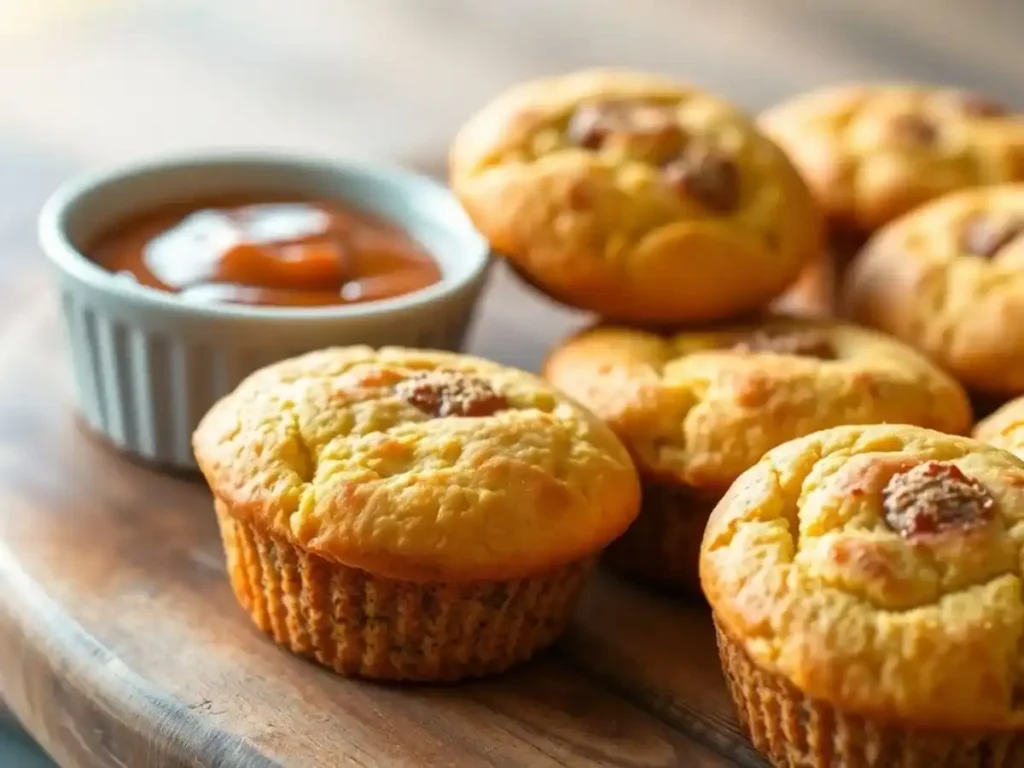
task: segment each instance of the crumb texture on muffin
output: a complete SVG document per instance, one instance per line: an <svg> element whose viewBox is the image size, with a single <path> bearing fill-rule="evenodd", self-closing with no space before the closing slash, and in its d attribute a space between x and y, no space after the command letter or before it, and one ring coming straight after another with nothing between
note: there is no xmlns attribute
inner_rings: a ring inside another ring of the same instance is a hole
<svg viewBox="0 0 1024 768"><path fill-rule="evenodd" d="M701 546L700 579L721 633L759 669L794 686L805 695L845 712L920 728L995 729L1019 726L1020 685L1024 680L1024 609L1021 586L1021 530L1024 519L1024 463L1011 454L971 439L906 425L836 427L782 445L741 476L712 514Z"/></svg>
<svg viewBox="0 0 1024 768"><path fill-rule="evenodd" d="M449 153L451 186L482 233L537 287L564 302L620 318L659 320L708 319L750 310L782 292L820 247L821 217L804 183L786 156L736 107L709 93L664 77L621 70L590 70L528 82L512 88L488 104L459 131Z"/></svg>
<svg viewBox="0 0 1024 768"><path fill-rule="evenodd" d="M961 386L914 351L879 334L839 323L775 318L761 324L664 335L618 327L597 327L572 338L551 353L543 371L548 380L604 419L630 448L642 475L723 492L739 474L757 461L764 452L785 441L824 428L846 424L890 422L914 424L960 434L970 429L970 406Z"/></svg>
<svg viewBox="0 0 1024 768"><path fill-rule="evenodd" d="M853 263L844 290L843 311L853 319L896 336L926 353L971 389L990 394L1018 394L1024 391L1024 260L1024 183L958 191L918 208L879 231Z"/></svg>
<svg viewBox="0 0 1024 768"><path fill-rule="evenodd" d="M757 123L784 148L801 172L834 224L861 231L871 231L922 203L946 193L968 187L1024 180L1024 117L986 95L956 89L908 83L879 84L859 83L828 87L795 96L763 112Z"/></svg>
<svg viewBox="0 0 1024 768"><path fill-rule="evenodd" d="M610 430L584 410L535 376L469 356L393 348L378 350L358 347L322 351L276 364L254 374L208 413L193 436L196 458L217 500L237 519L331 561L396 579L450 581L522 578L592 555L624 530L637 514L638 481L628 454Z"/></svg>

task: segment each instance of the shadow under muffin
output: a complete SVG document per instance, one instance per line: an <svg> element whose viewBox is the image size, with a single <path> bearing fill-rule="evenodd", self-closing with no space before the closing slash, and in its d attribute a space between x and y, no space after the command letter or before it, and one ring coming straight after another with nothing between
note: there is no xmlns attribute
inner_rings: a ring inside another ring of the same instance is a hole
<svg viewBox="0 0 1024 768"><path fill-rule="evenodd" d="M601 563L615 573L661 589L679 590L695 597L701 597L698 572L698 556L705 525L720 496L650 480L641 480L642 500L640 514L626 532L607 547Z"/></svg>

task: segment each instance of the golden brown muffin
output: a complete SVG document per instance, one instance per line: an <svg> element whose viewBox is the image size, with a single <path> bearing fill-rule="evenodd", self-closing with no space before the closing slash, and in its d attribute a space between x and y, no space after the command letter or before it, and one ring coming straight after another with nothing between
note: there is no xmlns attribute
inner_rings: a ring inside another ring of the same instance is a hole
<svg viewBox="0 0 1024 768"><path fill-rule="evenodd" d="M975 438L984 442L1015 454L1019 457L1024 458L1024 396L1008 402L981 421L976 425L973 434Z"/></svg>
<svg viewBox="0 0 1024 768"><path fill-rule="evenodd" d="M585 578L601 549L624 530L637 514L639 484L627 452L605 425L534 376L476 358L438 352L357 347L322 351L273 365L251 376L207 414L194 435L195 457L213 492L234 592L257 624L279 643L348 675L405 680L452 680L501 671L553 642L563 629Z"/></svg>
<svg viewBox="0 0 1024 768"><path fill-rule="evenodd" d="M855 320L891 334L923 351L974 391L1007 397L1024 392L1024 236L1024 183L963 190L922 206L879 231L851 266L844 294L844 312Z"/></svg>
<svg viewBox="0 0 1024 768"><path fill-rule="evenodd" d="M783 291L820 247L821 216L789 159L736 108L716 96L664 77L628 71L594 70L537 80L514 87L487 105L460 130L450 150L450 183L478 228L530 283L562 302L623 320L662 322L717 319L756 309Z"/></svg>
<svg viewBox="0 0 1024 768"><path fill-rule="evenodd" d="M714 615L724 672L742 723L756 747L778 766L917 766L921 768L980 768L1024 765L1024 712L1021 708L1023 613L1019 525L1024 518L1024 463L1011 454L969 439L904 425L840 426L776 447L739 478L710 517L699 558L701 583Z"/></svg>
<svg viewBox="0 0 1024 768"><path fill-rule="evenodd" d="M829 281L827 269L805 274L787 298L786 305L819 312L835 298L833 287L843 282L847 264L875 230L920 204L944 194L969 187L1024 180L1024 117L986 95L951 88L908 83L882 84L855 83L828 87L795 96L763 112L757 123L793 160L826 214L830 227L829 250L820 258L831 262L835 277Z"/></svg>
<svg viewBox="0 0 1024 768"><path fill-rule="evenodd" d="M899 83L895 84L844 84L801 94L766 111L758 118L758 125L782 147L793 160L834 226L868 233L926 201L949 192L972 186L994 184L1024 179L1024 117L987 96L951 88Z"/></svg>
<svg viewBox="0 0 1024 768"><path fill-rule="evenodd" d="M970 404L959 385L910 348L873 332L835 323L774 319L761 324L665 336L621 328L597 328L569 340L550 355L543 373L549 381L605 420L631 451L645 485L641 517L607 551L608 562L621 572L683 589L696 587L696 554L707 516L730 484L768 450L788 440L835 425L889 422L917 424L950 432L967 432L971 423Z"/></svg>

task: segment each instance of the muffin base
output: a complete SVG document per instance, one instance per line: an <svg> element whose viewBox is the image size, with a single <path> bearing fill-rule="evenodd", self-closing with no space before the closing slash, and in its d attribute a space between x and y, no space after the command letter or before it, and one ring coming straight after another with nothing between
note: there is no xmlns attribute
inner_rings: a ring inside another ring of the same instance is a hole
<svg viewBox="0 0 1024 768"><path fill-rule="evenodd" d="M383 578L309 553L279 538L268 536L246 523L236 520L218 503L217 514L233 591L256 625L281 645L345 675L396 681L452 681L502 672L554 642L567 626L577 597L597 558L584 558L539 576L515 580L474 582L462 584L424 583Z"/></svg>
<svg viewBox="0 0 1024 768"><path fill-rule="evenodd" d="M646 481L642 489L642 504L640 514L623 535L611 543L605 553L603 561L608 568L620 576L675 591L685 592L696 596L700 595L698 564L701 543L708 518L718 500L718 497L706 496L678 487Z"/></svg>
<svg viewBox="0 0 1024 768"><path fill-rule="evenodd" d="M845 713L826 703L806 696L781 676L766 672L756 665L741 647L724 632L716 619L715 623L719 653L726 681L741 725L754 747L779 768L991 768L1014 768L1024 765L1024 733L1009 731L976 732L917 729Z"/></svg>

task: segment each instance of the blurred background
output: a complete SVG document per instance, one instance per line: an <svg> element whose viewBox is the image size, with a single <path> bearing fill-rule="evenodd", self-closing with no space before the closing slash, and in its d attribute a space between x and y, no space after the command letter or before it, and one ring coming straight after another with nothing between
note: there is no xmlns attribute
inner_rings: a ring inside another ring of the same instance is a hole
<svg viewBox="0 0 1024 768"><path fill-rule="evenodd" d="M887 0L774 0L486 0L70 0L0 0L0 241L8 278L0 284L0 323L45 288L45 274L26 265L35 259L33 221L39 205L56 183L77 171L151 154L204 146L279 146L398 162L442 174L446 144L463 120L496 91L524 78L587 66L612 65L649 69L679 76L726 95L753 112L785 96L817 85L852 79L915 79L985 90L1000 99L1024 104L1019 47L1024 25L1024 4L1011 0L891 2ZM485 304L473 350L486 354L500 342L489 329L506 328L513 337L517 321L526 312L551 313L553 321L565 323L560 311L499 275L492 290L513 292L516 301ZM506 353L502 361L530 368L542 351L526 346Z"/></svg>
<svg viewBox="0 0 1024 768"><path fill-rule="evenodd" d="M49 156L53 163L92 164L152 151L203 145L297 145L335 152L370 153L435 164L460 120L498 89L525 77L582 66L608 64L650 68L686 77L755 110L797 90L842 79L908 77L980 88L1010 99L1021 94L1019 43L1024 26L1024 6L1013 0L966 3L955 0L832 0L828 2L727 0L403 0L0 0L0 138L6 151ZM5 177L19 167L15 157L3 156Z"/></svg>
<svg viewBox="0 0 1024 768"><path fill-rule="evenodd" d="M153 153L201 147L286 147L395 161L443 174L446 144L462 121L497 91L523 78L593 65L620 65L662 71L694 81L756 111L795 91L847 79L917 79L984 90L1011 103L1024 104L1019 47L1024 25L1024 4L1012 0L911 0L831 0L817 4L798 0L517 0L149 0L0 0L0 242L7 278L0 282L0 324L45 287L43 271L24 266L35 259L33 220L40 203L56 184L76 171ZM493 286L515 300L486 303L472 348L483 355L504 346L503 362L532 367L542 352L528 345L510 351L502 339L516 336L516 324L526 313L543 313L564 324L563 312L498 274Z"/></svg>
<svg viewBox="0 0 1024 768"><path fill-rule="evenodd" d="M973 88L1024 108L1024 81L1020 76L1024 4L1013 0L909 0L832 0L816 3L792 0L331 0L0 0L0 270L0 322L30 309L46 282L34 242L34 215L46 195L71 173L152 153L204 147L286 147L393 161L442 174L447 142L462 121L497 90L528 77L592 65L619 65L667 72L715 91L754 111L795 92L822 84L851 79L914 79ZM492 315L481 332L515 337L516 318L528 312L560 312L499 275L495 289L514 293L516 300L483 309ZM0 735L0 766L33 766L21 740ZM506 362L531 366L538 351L525 348ZM498 339L478 338L473 346L484 354Z"/></svg>

